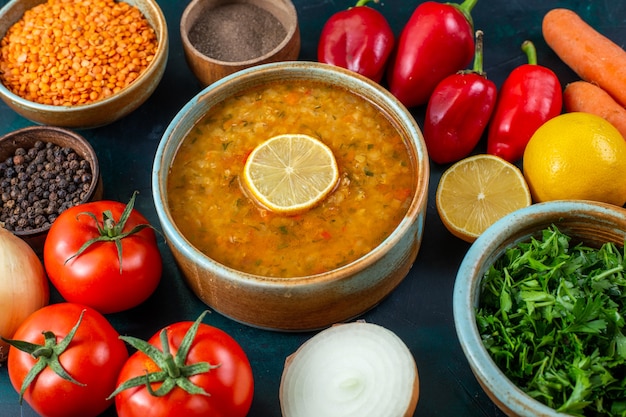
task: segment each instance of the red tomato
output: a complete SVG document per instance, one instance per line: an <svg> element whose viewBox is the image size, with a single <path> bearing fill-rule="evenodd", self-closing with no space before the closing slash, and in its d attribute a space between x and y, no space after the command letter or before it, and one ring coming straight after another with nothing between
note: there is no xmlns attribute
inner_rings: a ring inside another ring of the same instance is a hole
<svg viewBox="0 0 626 417"><path fill-rule="evenodd" d="M155 396L150 393L145 384L120 391L115 397L118 417L162 417L181 416L242 417L246 416L252 403L254 386L252 370L246 354L238 343L230 336L220 329L200 323L196 335L191 344L184 365L190 365L205 362L212 366L219 365L206 372L190 376L188 380L210 395L191 394L176 386L165 396ZM128 360L120 372L118 385L135 377L143 377L147 373L161 371L159 367L149 356L138 350ZM165 327L169 352L175 356L181 346L184 336L194 323L190 322L179 322ZM149 339L148 343L163 351L159 332ZM151 384L152 389L156 390L161 386L160 382Z"/></svg>
<svg viewBox="0 0 626 417"><path fill-rule="evenodd" d="M126 206L120 202L110 201L96 201L75 206L65 211L53 222L46 239L44 247L44 265L51 282L66 301L88 305L105 314L126 310L138 305L147 299L157 288L162 272L162 261L154 230L148 226L127 236L119 235L128 232L140 225L148 225L148 220L136 210L132 209L125 221L120 221ZM96 241L80 254L79 250L88 240L110 236L120 237L118 241L121 245L121 268L116 241L111 240ZM112 213L113 225L103 219L106 211ZM129 204L131 208L134 201L134 195Z"/></svg>
<svg viewBox="0 0 626 417"><path fill-rule="evenodd" d="M107 398L115 388L116 380L120 370L128 358L128 352L124 343L117 332L105 317L92 308L72 303L60 303L46 306L30 315L20 326L12 339L24 341L39 345L45 345L44 331L53 333L58 345L77 323L83 310L84 315L70 343L58 356L59 362L64 370L76 381L82 385L63 379L48 366L41 371L25 390L24 399L36 412L45 417L90 417L99 415L113 403ZM19 392L26 376L38 361L30 354L10 346L7 364L9 377L14 388Z"/></svg>

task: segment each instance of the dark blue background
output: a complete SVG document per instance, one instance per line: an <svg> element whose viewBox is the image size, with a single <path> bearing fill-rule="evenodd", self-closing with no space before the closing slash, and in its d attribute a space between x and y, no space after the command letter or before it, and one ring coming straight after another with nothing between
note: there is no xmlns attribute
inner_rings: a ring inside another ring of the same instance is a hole
<svg viewBox="0 0 626 417"><path fill-rule="evenodd" d="M414 355L419 369L421 391L415 417L458 416L474 417L483 416L497 417L504 416L483 392L471 373L457 340L452 317L452 290L457 269L469 245L450 235L440 222L435 206L434 193L442 172L447 166L432 164L427 220L421 250L413 268L401 285L377 307L363 315L362 319L388 327L401 337ZM154 224L159 226L152 198L150 176L154 155L160 139L168 124L187 101L199 92L201 88L187 67L182 50L179 31L180 16L188 2L179 0L158 0L168 22L170 41L169 63L163 79L152 97L132 114L109 126L80 132L90 141L98 154L103 176L105 198L125 202L135 189L140 192L136 206ZM537 45L539 64L550 67L558 74L563 85L577 78L545 44L541 35L541 19L548 10L555 7L570 7L600 31L621 45L626 41L626 2L611 0L562 1L540 0L479 0L472 13L476 29L485 31L485 71L499 87L512 68L527 62L519 46L527 38ZM254 371L256 388L250 417L280 417L278 388L285 358L310 337L313 333L282 333L256 329L232 321L214 312L204 321L230 333L243 347L249 356ZM154 295L144 304L130 311L107 316L120 333L147 339L164 326L176 321L195 319L206 308L185 285L167 247L161 242L164 267L162 282ZM294 0L299 15L302 41L301 60L315 60L318 37L324 22L329 16L354 4L357 0ZM8 381L6 366L0 367L0 417L35 416L26 404L20 411L18 397ZM371 4L387 17L397 35L420 0L384 0L379 4ZM0 134L33 124L0 103ZM410 109L421 126L425 108ZM485 147L484 140L475 151L482 152ZM103 415L115 416L114 408Z"/></svg>

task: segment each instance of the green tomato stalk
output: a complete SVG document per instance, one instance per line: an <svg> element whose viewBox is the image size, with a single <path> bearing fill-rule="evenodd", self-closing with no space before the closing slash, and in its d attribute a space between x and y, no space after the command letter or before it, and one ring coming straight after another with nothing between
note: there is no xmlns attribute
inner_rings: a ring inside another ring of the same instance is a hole
<svg viewBox="0 0 626 417"><path fill-rule="evenodd" d="M185 365L187 356L195 338L199 327L204 317L209 312L205 311L198 318L186 333L176 354L172 356L167 338L166 328L161 331L160 336L162 351L145 341L140 339L128 336L120 336L120 338L133 347L147 355L161 370L132 378L121 384L108 398L112 398L123 390L144 385L151 395L160 397L168 394L177 386L190 394L209 395L204 389L191 382L189 378L194 375L208 372L219 367L220 364L212 365L207 362L201 362ZM156 391L152 389L151 383L163 383Z"/></svg>
<svg viewBox="0 0 626 417"><path fill-rule="evenodd" d="M119 262L119 270L122 275L122 246L121 241L127 237L137 233L146 228L151 228L158 232L154 227L149 224L139 224L129 231L125 232L123 231L127 221L131 214L134 207L137 191L135 191L132 195L121 216L117 221L113 217L111 211L107 210L102 213L102 221L100 222L96 215L91 212L81 212L76 216L86 215L92 218L95 222L100 235L84 243L75 254L68 258L65 262L66 263L74 258L79 256L90 247L97 242L112 242L116 245Z"/></svg>
<svg viewBox="0 0 626 417"><path fill-rule="evenodd" d="M24 379L20 388L19 403L22 404L24 394L27 388L44 369L49 368L55 372L60 377L77 385L84 386L86 385L74 379L63 367L59 361L60 355L65 352L75 335L81 323L85 311L83 310L77 322L71 330L61 341L57 343L55 334L50 331L44 331L44 344L41 345L19 340L8 339L1 337L2 340L14 347L30 355L37 360L36 364L32 367Z"/></svg>

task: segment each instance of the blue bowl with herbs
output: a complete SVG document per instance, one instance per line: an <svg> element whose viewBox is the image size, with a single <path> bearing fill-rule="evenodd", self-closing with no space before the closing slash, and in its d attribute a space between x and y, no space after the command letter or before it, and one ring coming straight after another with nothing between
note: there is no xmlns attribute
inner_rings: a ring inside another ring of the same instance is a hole
<svg viewBox="0 0 626 417"><path fill-rule="evenodd" d="M624 331L626 312L626 262L624 258L624 243L626 239L626 212L624 208L601 203L571 200L541 203L516 211L501 219L483 233L469 249L459 268L454 288L453 307L456 330L462 349L477 380L496 405L508 416L540 417L569 415L602 416L623 416L626 409L626 390L623 383L626 375L626 338Z"/></svg>

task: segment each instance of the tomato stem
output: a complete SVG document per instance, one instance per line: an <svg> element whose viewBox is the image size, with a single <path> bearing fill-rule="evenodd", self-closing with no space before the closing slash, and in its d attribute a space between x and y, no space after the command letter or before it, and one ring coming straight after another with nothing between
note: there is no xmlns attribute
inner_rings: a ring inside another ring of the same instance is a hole
<svg viewBox="0 0 626 417"><path fill-rule="evenodd" d="M132 213L138 192L134 191L118 221L115 220L111 211L109 210L102 212L102 222L100 223L96 215L91 212L82 212L77 214L77 218L82 215L86 215L92 218L100 235L89 240L82 245L77 252L68 258L65 262L65 265L74 258L79 256L95 243L100 242L113 242L116 246L119 263L119 271L121 275L123 271L122 260L122 247L121 240L129 236L133 235L146 228L150 228L156 231L158 231L149 224L139 224L129 231L125 232L123 231L129 218Z"/></svg>
<svg viewBox="0 0 626 417"><path fill-rule="evenodd" d="M177 364L175 360L173 355L171 354L170 347L168 342L166 329L163 329L160 333L160 338L163 349L166 370L169 377L174 378L178 378L181 374L180 368Z"/></svg>
<svg viewBox="0 0 626 417"><path fill-rule="evenodd" d="M42 357L50 358L54 352L53 348L51 347L51 343L57 338L53 333L48 331L43 332L45 343L44 345L34 345L35 349L29 353L33 358L38 359ZM27 350L21 349L25 352Z"/></svg>
<svg viewBox="0 0 626 417"><path fill-rule="evenodd" d="M50 331L44 331L44 344L40 345L24 341L7 339L3 337L0 337L3 341L20 350L31 355L37 361L24 378L20 390L19 403L22 404L23 397L26 390L41 372L48 367L56 373L60 377L77 385L84 386L86 385L79 382L72 377L63 367L59 361L59 357L68 347L75 335L82 321L85 311L84 309L81 313L77 322L63 339L57 343L55 334Z"/></svg>
<svg viewBox="0 0 626 417"><path fill-rule="evenodd" d="M128 336L120 336L120 338L142 353L146 354L161 370L152 372L129 379L118 386L108 399L129 388L144 386L149 393L154 396L166 396L176 385L190 394L211 395L202 388L190 381L189 377L199 374L208 372L220 366L220 364L212 365L207 362L199 362L191 364L186 364L188 353L192 346L202 320L209 311L205 311L196 320L186 333L175 355L172 355L167 335L167 328L163 329L160 334L161 350L145 341L140 339ZM152 387L152 383L162 383L156 391Z"/></svg>

